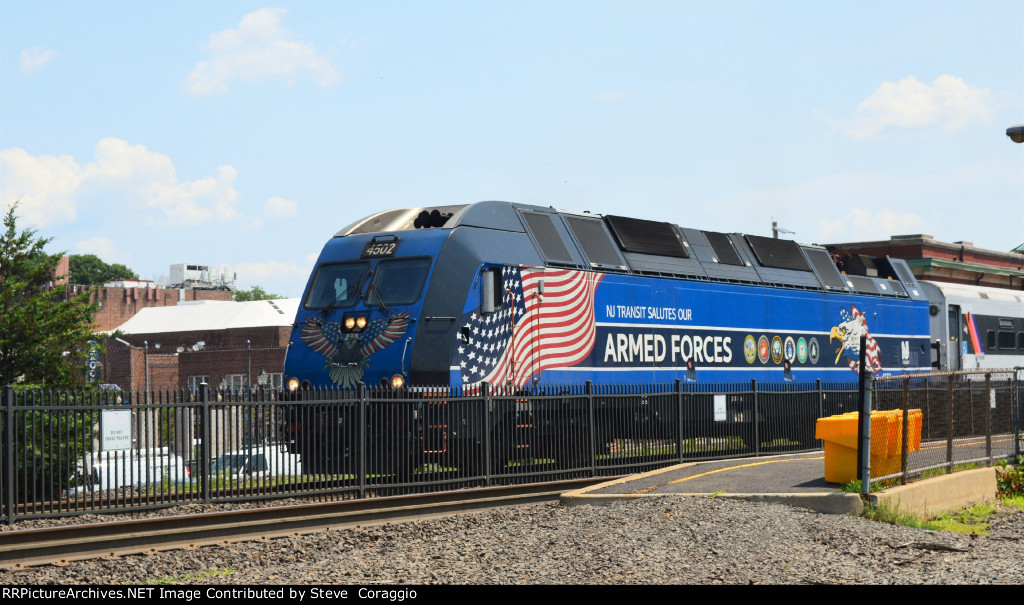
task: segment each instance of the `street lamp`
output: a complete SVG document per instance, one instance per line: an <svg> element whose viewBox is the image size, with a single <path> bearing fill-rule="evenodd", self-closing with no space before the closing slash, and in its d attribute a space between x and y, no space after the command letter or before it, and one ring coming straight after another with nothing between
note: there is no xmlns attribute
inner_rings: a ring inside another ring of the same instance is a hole
<svg viewBox="0 0 1024 605"><path fill-rule="evenodd" d="M1020 124L1018 125L1012 126L1006 129L1006 134L1013 142L1018 143L1024 143L1024 124Z"/></svg>

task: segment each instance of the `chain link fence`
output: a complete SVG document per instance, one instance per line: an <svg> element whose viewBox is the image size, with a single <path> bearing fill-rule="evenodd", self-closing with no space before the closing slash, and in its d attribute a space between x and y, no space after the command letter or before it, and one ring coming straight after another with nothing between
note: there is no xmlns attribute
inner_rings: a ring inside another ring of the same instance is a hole
<svg viewBox="0 0 1024 605"><path fill-rule="evenodd" d="M991 465L995 460L1012 458L1021 453L1021 403L1024 386L1024 369L976 370L880 377L873 380L872 409L880 411L902 411L887 435L872 435L872 450L878 447L887 449L899 458L899 464L892 463L898 471L879 474L872 470L872 481L898 480L904 484L909 478L978 465Z"/></svg>

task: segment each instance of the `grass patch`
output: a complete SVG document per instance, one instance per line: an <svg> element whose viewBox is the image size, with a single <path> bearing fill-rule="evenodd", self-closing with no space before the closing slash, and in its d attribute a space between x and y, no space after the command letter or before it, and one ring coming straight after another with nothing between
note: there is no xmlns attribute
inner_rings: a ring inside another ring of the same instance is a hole
<svg viewBox="0 0 1024 605"><path fill-rule="evenodd" d="M760 443L762 448L781 447L797 447L802 445L801 442L786 438L777 438L770 441Z"/></svg>
<svg viewBox="0 0 1024 605"><path fill-rule="evenodd" d="M944 468L938 468L925 471L916 478L923 479L948 474ZM966 464L953 465L952 472L955 472L979 468L983 465L980 463L970 463Z"/></svg>
<svg viewBox="0 0 1024 605"><path fill-rule="evenodd" d="M871 482L869 492L880 491L887 487L889 487L900 484L898 478L894 478L879 482ZM862 481L858 479L853 479L839 490L843 493L861 493Z"/></svg>
<svg viewBox="0 0 1024 605"><path fill-rule="evenodd" d="M1005 497L1001 498L1001 501L1005 506L1015 508L1019 510L1024 511L1024 495L1017 496L1013 496Z"/></svg>
<svg viewBox="0 0 1024 605"><path fill-rule="evenodd" d="M980 503L968 508L946 514L925 522L925 528L940 531L948 531L956 533L986 535L989 531L988 518L997 511L997 503Z"/></svg>
<svg viewBox="0 0 1024 605"><path fill-rule="evenodd" d="M865 508L863 516L869 520L935 531L945 531L964 534L986 535L989 531L988 519L996 511L997 505L993 503L981 503L970 507L932 518L925 518L915 513L901 510L897 507L885 504L877 507L871 506Z"/></svg>
<svg viewBox="0 0 1024 605"><path fill-rule="evenodd" d="M178 584L188 581L201 580L215 577L232 575L235 571L235 568L229 568L221 570L214 569L209 571L192 573L177 577L171 577L147 580L146 585L155 585Z"/></svg>

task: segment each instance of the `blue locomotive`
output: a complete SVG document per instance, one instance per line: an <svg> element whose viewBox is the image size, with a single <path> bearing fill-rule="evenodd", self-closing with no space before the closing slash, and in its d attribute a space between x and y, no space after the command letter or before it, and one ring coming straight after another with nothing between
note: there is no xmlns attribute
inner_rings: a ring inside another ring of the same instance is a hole
<svg viewBox="0 0 1024 605"><path fill-rule="evenodd" d="M674 380L725 381L841 380L850 376L862 334L868 337L868 359L874 372L927 370L930 366L929 299L902 260L887 259L883 276L843 275L825 248L799 245L792 241L680 228L669 223L564 211L504 202L484 202L470 205L389 210L347 226L327 243L308 282L291 337L285 370L289 387L377 385L400 387L489 384L522 387L541 384L670 382Z"/></svg>
<svg viewBox="0 0 1024 605"><path fill-rule="evenodd" d="M917 281L903 260L884 258L845 263L872 269L841 272L826 248L759 236L703 231L658 221L566 211L506 202L481 202L476 204L387 210L351 224L327 242L310 277L291 334L285 369L286 390L298 394L312 390L386 387L413 396L442 386L473 394L485 388L511 394L556 385L593 385L766 382L855 381L862 336L866 343L866 361L872 374L987 365L1000 368L1019 363L1024 352L1024 304L1019 297L986 310L986 299L949 301L941 288ZM390 443L391 458L401 458L407 450L424 450L424 409L357 423L354 410L322 407L291 423L293 444L306 459L341 460L359 432ZM442 444L431 451L450 452L457 441L474 461L489 430L505 435L503 428L484 425L540 426L516 420L522 410L485 420L445 405ZM580 419L570 411L545 424L551 444ZM967 326L994 327L988 356L979 354L982 336L966 347ZM542 412L533 406L528 413L535 420ZM661 418L670 429L676 420Z"/></svg>

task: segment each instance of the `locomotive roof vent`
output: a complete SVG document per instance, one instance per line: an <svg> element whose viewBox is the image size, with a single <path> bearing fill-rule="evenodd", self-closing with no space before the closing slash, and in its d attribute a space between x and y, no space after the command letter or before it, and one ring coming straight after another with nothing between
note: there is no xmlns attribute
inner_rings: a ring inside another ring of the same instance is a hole
<svg viewBox="0 0 1024 605"><path fill-rule="evenodd" d="M446 206L401 208L383 211L356 221L335 234L335 238L350 235L376 233L384 233L431 227L441 227L455 214L466 207L465 205L450 205ZM418 223L425 212L430 218L428 224ZM436 219L433 213L437 213Z"/></svg>
<svg viewBox="0 0 1024 605"><path fill-rule="evenodd" d="M422 210L414 221L414 228L418 229L423 228L429 228L442 227L454 213L443 213L436 209L430 210Z"/></svg>

